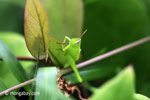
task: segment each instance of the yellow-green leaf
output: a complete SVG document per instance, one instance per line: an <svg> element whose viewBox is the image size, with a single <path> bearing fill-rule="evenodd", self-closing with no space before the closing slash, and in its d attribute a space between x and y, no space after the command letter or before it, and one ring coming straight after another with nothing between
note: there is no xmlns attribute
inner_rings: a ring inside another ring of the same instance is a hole
<svg viewBox="0 0 150 100"><path fill-rule="evenodd" d="M38 58L43 59L48 57L48 50L49 42L48 38L49 28L49 23L47 15L44 8L40 2L39 0L26 0L25 14L24 21L25 19L24 26L25 38L27 46L31 54L35 57L37 57L38 51L40 48L40 57Z"/></svg>

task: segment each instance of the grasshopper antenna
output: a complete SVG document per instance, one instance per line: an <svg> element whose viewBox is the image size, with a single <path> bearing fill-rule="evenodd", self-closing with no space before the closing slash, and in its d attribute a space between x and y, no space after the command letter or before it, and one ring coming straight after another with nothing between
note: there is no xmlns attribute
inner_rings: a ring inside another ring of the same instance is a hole
<svg viewBox="0 0 150 100"><path fill-rule="evenodd" d="M79 36L80 40L87 31L87 28L80 36L80 38Z"/></svg>

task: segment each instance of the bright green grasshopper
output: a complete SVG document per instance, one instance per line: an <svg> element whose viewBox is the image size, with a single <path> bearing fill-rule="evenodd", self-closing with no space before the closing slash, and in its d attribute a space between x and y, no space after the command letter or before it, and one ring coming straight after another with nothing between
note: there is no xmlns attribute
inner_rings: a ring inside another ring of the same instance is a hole
<svg viewBox="0 0 150 100"><path fill-rule="evenodd" d="M64 68L71 67L72 67L72 68L76 75L79 82L82 82L82 78L80 76L76 66L76 61L79 59L81 50L80 45L81 47L81 37L87 32L85 31L84 31L79 38L74 38L70 39L70 38L66 36L63 43L60 42L51 37L50 38L49 54L49 55L51 59L54 64L60 66L60 65L64 67ZM70 41L68 42L70 43L66 44L66 40Z"/></svg>

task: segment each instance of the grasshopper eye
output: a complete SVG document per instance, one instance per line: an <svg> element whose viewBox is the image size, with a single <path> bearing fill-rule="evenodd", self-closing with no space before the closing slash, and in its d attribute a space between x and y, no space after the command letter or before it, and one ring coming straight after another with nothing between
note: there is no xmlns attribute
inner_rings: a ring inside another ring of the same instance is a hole
<svg viewBox="0 0 150 100"><path fill-rule="evenodd" d="M82 40L77 40L79 41L75 41L75 44L81 43L79 42Z"/></svg>

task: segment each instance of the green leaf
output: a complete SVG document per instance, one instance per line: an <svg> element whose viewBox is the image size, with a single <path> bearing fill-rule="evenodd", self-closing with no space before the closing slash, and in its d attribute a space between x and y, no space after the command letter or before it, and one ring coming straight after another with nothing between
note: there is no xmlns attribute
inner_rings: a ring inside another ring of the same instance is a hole
<svg viewBox="0 0 150 100"><path fill-rule="evenodd" d="M82 77L84 82L87 81L98 79L112 76L114 74L118 71L116 70L121 66L114 65L110 64L112 65L108 64L109 65L103 65L99 66L99 64L93 64L95 65L86 66L88 67L79 70L79 72L81 76ZM75 84L79 82L78 81L75 75L75 73L70 73L65 75L64 74L63 78L69 81L71 81L71 84Z"/></svg>
<svg viewBox="0 0 150 100"><path fill-rule="evenodd" d="M106 83L95 91L90 100L133 100L134 92L134 75L132 67L131 66L127 68L121 72L114 78Z"/></svg>
<svg viewBox="0 0 150 100"><path fill-rule="evenodd" d="M50 19L50 36L56 38L58 40L63 41L65 36L67 36L71 38L74 37L79 37L82 31L83 17L83 5L82 0L41 0L47 11L49 19Z"/></svg>
<svg viewBox="0 0 150 100"><path fill-rule="evenodd" d="M12 73L15 77L20 83L25 81L29 79L28 78L27 75L25 71L14 55L13 55L7 46L0 40L0 58L1 56L4 62L7 66L8 68ZM28 90L30 90L29 86L24 87Z"/></svg>
<svg viewBox="0 0 150 100"><path fill-rule="evenodd" d="M59 90L58 92L57 83L57 71L56 67L45 67L47 68L42 68L38 69L36 84L36 92L39 93L40 93L40 95L36 95L35 98L35 100L59 100L59 99L63 100L67 100L67 98L61 94Z"/></svg>
<svg viewBox="0 0 150 100"><path fill-rule="evenodd" d="M21 34L20 36L20 33L12 32L0 32L0 40L1 40L10 48L12 52L15 56L19 56L32 57L32 56L28 50L25 43L24 38ZM30 67L33 66L34 66L34 62L30 61L20 61L21 65L25 68L26 72L27 70L29 74L32 68ZM15 40L15 42L11 42L14 40ZM19 46L19 50L18 48Z"/></svg>
<svg viewBox="0 0 150 100"><path fill-rule="evenodd" d="M143 95L139 94L136 94L135 93L134 98L133 100L150 100L149 98Z"/></svg>
<svg viewBox="0 0 150 100"><path fill-rule="evenodd" d="M13 32L0 32L0 40L4 41L7 46L11 49L12 53L16 56L21 56L32 57L32 56L28 50L25 43L24 38L23 36L17 33ZM2 60L0 63L0 77L8 88L9 88L20 83L14 76L8 68L4 63ZM27 74L31 76L33 67L31 66L34 66L34 62L32 61L19 61L27 73ZM11 42L13 41L15 40L15 42ZM19 46L19 50L18 48Z"/></svg>
<svg viewBox="0 0 150 100"><path fill-rule="evenodd" d="M40 57L38 58L43 59L45 59L43 58L47 59L48 55L49 39L48 41L49 25L49 23L46 12L45 11L42 5L39 0L27 0L26 3L25 11L25 15L24 20L25 20L24 24L25 38L27 46L31 54L35 57L37 57L38 51L40 47Z"/></svg>
<svg viewBox="0 0 150 100"><path fill-rule="evenodd" d="M15 98L15 97L11 95L8 94L8 95L1 96L0 99L1 100L18 100L16 99ZM7 89L4 83L0 80L0 92L1 92ZM6 94L7 94L7 93L6 92Z"/></svg>

